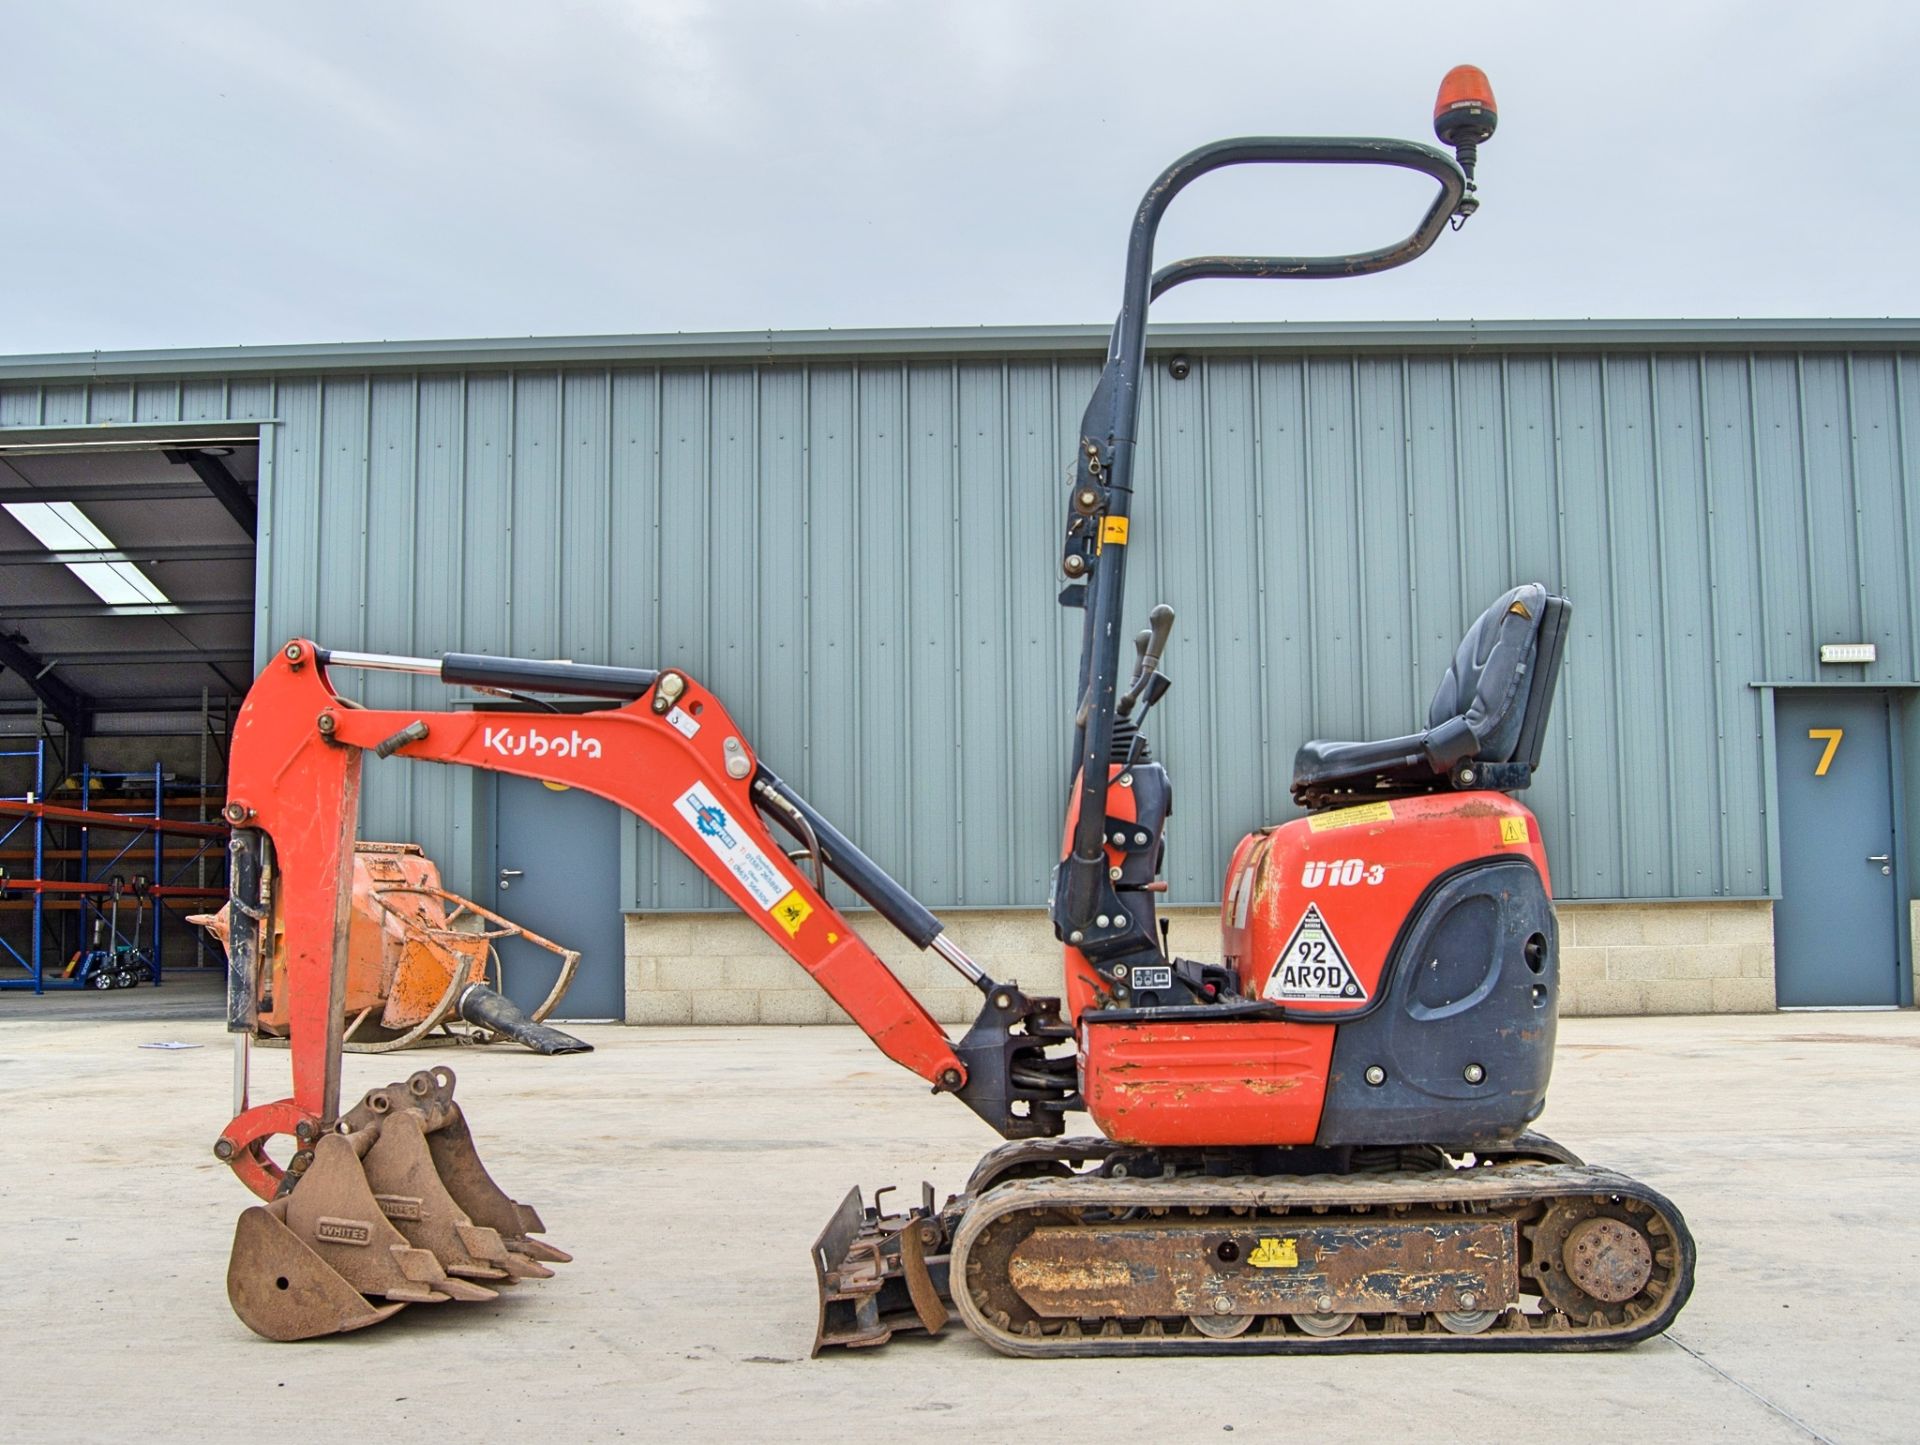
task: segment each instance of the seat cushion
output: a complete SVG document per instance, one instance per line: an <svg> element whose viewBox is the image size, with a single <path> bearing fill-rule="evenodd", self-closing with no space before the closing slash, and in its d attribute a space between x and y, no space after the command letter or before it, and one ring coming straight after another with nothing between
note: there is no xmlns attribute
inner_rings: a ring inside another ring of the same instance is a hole
<svg viewBox="0 0 1920 1445"><path fill-rule="evenodd" d="M1296 753L1293 776L1295 785L1357 777L1427 765L1424 735L1415 735L1372 741L1313 740L1302 745Z"/></svg>

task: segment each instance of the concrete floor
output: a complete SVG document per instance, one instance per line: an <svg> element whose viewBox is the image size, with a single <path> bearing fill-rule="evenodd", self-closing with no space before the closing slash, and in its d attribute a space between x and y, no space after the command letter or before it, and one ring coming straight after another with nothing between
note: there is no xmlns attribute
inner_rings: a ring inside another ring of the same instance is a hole
<svg viewBox="0 0 1920 1445"><path fill-rule="evenodd" d="M452 1066L489 1166L509 1190L535 1203L576 1263L493 1304L413 1308L377 1330L300 1346L259 1341L230 1314L222 1284L231 1220L248 1199L209 1149L229 1113L230 1056L218 1020L203 1017L56 1019L12 999L0 1012L0 1210L9 1224L0 1433L10 1440L256 1439L261 1429L337 1429L390 1441L507 1439L542 1430L574 1439L1206 1440L1286 1436L1330 1440L1909 1440L1916 1436L1913 1297L1920 1292L1920 1226L1911 1202L1920 1142L1920 1013L1568 1020L1545 1128L1587 1156L1642 1176L1682 1205L1700 1244L1699 1288L1671 1334L1621 1355L1026 1363L1000 1358L962 1332L809 1361L815 1291L806 1248L852 1182L955 1185L992 1141L963 1108L927 1093L846 1028L586 1029L600 1051L551 1061L508 1050L433 1052ZM404 1072L395 1062L349 1056L347 1082L355 1093ZM285 1080L285 1054L256 1053L257 1098ZM138 1048L159 1039L203 1044L181 1052Z"/></svg>

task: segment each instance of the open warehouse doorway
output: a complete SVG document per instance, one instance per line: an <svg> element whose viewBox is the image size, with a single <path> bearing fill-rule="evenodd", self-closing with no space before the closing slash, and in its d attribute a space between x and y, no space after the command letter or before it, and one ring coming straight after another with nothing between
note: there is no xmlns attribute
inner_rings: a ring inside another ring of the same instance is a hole
<svg viewBox="0 0 1920 1445"><path fill-rule="evenodd" d="M219 823L229 726L251 677L260 438L251 426L211 426L105 439L9 433L0 438L0 880L0 989L107 988L161 983L170 969L225 967L219 952L185 916L217 906L224 893L224 830Z"/></svg>

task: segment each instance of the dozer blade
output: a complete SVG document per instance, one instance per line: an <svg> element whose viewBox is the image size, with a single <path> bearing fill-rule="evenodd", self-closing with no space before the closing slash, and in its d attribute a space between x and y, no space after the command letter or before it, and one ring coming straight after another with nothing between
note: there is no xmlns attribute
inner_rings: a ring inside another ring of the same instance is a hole
<svg viewBox="0 0 1920 1445"><path fill-rule="evenodd" d="M923 1185L923 1205L904 1214L883 1215L878 1204L865 1208L857 1185L834 1213L813 1246L812 1254L820 1295L820 1310L813 1355L832 1345L856 1348L885 1344L896 1331L919 1329L938 1334L948 1321L948 1221L934 1209L932 1187Z"/></svg>
<svg viewBox="0 0 1920 1445"><path fill-rule="evenodd" d="M276 1341L294 1341L360 1329L381 1322L405 1307L400 1303L373 1305L283 1223L284 1200L268 1206L254 1206L244 1211L238 1221L227 1276L228 1295L234 1311L244 1324L261 1336Z"/></svg>

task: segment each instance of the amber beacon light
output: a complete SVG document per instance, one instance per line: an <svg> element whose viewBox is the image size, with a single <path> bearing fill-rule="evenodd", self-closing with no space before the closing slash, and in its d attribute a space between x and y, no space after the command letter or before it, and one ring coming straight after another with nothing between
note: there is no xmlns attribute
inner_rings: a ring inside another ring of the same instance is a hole
<svg viewBox="0 0 1920 1445"><path fill-rule="evenodd" d="M1441 143L1453 149L1467 181L1468 196L1461 208L1462 219L1478 207L1472 195L1479 146L1491 137L1497 127L1497 111L1491 86L1484 72L1475 65L1459 65L1452 68L1442 80L1435 103L1433 123L1435 133Z"/></svg>

